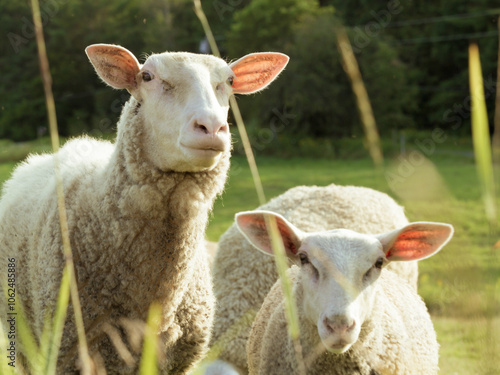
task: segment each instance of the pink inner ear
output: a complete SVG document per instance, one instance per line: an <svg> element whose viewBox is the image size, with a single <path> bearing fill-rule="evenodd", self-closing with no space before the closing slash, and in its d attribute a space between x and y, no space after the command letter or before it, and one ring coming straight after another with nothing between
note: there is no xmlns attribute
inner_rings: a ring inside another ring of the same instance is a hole
<svg viewBox="0 0 500 375"><path fill-rule="evenodd" d="M430 248L430 244L422 242L421 240L415 240L410 239L398 241L392 246L386 254L386 258L393 260L415 260L420 259L424 257L428 254L428 249Z"/></svg>
<svg viewBox="0 0 500 375"><path fill-rule="evenodd" d="M136 58L129 51L122 47L118 46L101 44L102 45L94 45L87 47L86 51L96 70L103 80L110 85L115 88L121 89L125 88L130 89L136 86L136 76L140 69L140 65Z"/></svg>
<svg viewBox="0 0 500 375"><path fill-rule="evenodd" d="M444 229L440 230L436 228L432 230L424 229L420 229L417 227L413 230L409 230L400 234L387 252L386 255L387 259L394 260L407 260L405 261L418 260L427 257L433 254L449 236L449 229Z"/></svg>
<svg viewBox="0 0 500 375"><path fill-rule="evenodd" d="M281 234L286 251L291 253L296 256L298 250L296 246L294 240L293 242L294 233L291 232L289 227L283 222L278 218L276 218L277 223L280 234Z"/></svg>
<svg viewBox="0 0 500 375"><path fill-rule="evenodd" d="M234 93L251 93L259 90L267 86L281 71L287 63L289 58L284 55L273 53L259 53L244 58L231 66L235 76L232 86Z"/></svg>
<svg viewBox="0 0 500 375"><path fill-rule="evenodd" d="M273 254L272 242L267 229L265 215L258 213L242 214L237 216L237 224L250 241L259 249L270 254ZM277 216L272 215L276 221L279 233L284 245L287 256L293 256L297 254L299 241L293 229L291 229L283 219Z"/></svg>

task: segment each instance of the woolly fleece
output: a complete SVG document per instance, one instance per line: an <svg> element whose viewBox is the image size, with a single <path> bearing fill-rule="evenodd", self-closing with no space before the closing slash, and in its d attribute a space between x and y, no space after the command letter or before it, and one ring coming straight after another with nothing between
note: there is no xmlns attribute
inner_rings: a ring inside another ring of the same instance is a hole
<svg viewBox="0 0 500 375"><path fill-rule="evenodd" d="M244 374L247 370L246 346L251 325L267 294L278 278L273 257L258 251L250 244L233 224L221 237L212 272L217 305L211 346L222 348L219 358L233 364ZM280 214L296 226L307 232L312 232L337 228L346 228L362 233L384 233L409 224L402 207L386 194L368 188L351 186L340 186L333 184L325 187L311 186L301 186L293 188L258 208ZM388 266L400 275L416 288L418 269L417 262L395 262Z"/></svg>
<svg viewBox="0 0 500 375"><path fill-rule="evenodd" d="M70 141L59 152L63 178L69 229L87 337L91 354L104 362L109 374L123 374L136 373L136 366L128 367L120 358L103 329L107 325L113 326L127 342L121 318L145 322L150 304L155 301L161 303L163 311L159 343L165 358L161 373L185 373L206 351L212 323L214 301L208 264L204 247L204 234L209 212L216 196L222 192L229 166L229 150L211 172L181 173L156 169L143 155L144 122L140 104L132 97L124 107L118 126L117 145L84 137ZM18 299L37 338L41 336L44 318L53 312L64 265L56 199L53 155L33 156L16 168L12 178L5 184L0 205L0 269L7 270L7 258L16 258L16 282ZM71 373L76 371L77 343L73 312L70 307L64 330L57 373ZM0 318L5 321L5 298L0 298ZM129 348L137 360L140 355Z"/></svg>

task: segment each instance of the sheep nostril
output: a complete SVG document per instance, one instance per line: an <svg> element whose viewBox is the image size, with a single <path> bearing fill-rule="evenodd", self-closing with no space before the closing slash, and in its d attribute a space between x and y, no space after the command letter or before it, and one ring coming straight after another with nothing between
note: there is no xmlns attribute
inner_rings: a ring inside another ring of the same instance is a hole
<svg viewBox="0 0 500 375"><path fill-rule="evenodd" d="M206 126L199 123L196 123L195 125L195 129L200 131L206 134L210 133L209 132Z"/></svg>
<svg viewBox="0 0 500 375"><path fill-rule="evenodd" d="M324 318L324 325L326 328L328 332L333 333L335 330L334 325L328 318Z"/></svg>
<svg viewBox="0 0 500 375"><path fill-rule="evenodd" d="M228 132L228 125L226 124L222 125L217 131L217 133L224 133Z"/></svg>
<svg viewBox="0 0 500 375"><path fill-rule="evenodd" d="M324 325L328 331L328 332L333 333L344 333L352 331L355 328L356 324L355 320L349 321L351 320L343 319L333 319L333 320L325 317L324 320Z"/></svg>
<svg viewBox="0 0 500 375"><path fill-rule="evenodd" d="M355 320L353 320L351 325L347 327L346 331L349 332L353 330L356 324Z"/></svg>

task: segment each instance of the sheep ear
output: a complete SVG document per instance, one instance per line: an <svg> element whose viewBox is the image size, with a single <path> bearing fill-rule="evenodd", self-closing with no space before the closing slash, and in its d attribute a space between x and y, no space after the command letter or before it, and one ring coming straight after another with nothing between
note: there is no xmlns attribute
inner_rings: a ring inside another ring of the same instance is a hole
<svg viewBox="0 0 500 375"><path fill-rule="evenodd" d="M121 46L105 44L95 44L87 47L85 51L100 78L106 83L112 87L118 89L134 90L137 86L136 77L141 67L135 56L129 51Z"/></svg>
<svg viewBox="0 0 500 375"><path fill-rule="evenodd" d="M444 223L422 222L417 222L409 224L401 229L377 236L382 244L386 256L389 261L408 261L425 259L437 253L452 238L454 230L452 226Z"/></svg>
<svg viewBox="0 0 500 375"><path fill-rule="evenodd" d="M230 67L233 71L235 75L232 86L233 93L238 94L249 94L257 92L268 86L286 66L289 60L288 56L282 53L266 52L264 53L253 53L245 56L230 64Z"/></svg>
<svg viewBox="0 0 500 375"><path fill-rule="evenodd" d="M302 241L303 233L297 228L280 215L267 211L248 211L236 214L236 223L239 230L253 246L262 251L269 254L273 255L273 250L270 237L266 225L266 220L275 219L282 238L285 250L288 257L295 258Z"/></svg>

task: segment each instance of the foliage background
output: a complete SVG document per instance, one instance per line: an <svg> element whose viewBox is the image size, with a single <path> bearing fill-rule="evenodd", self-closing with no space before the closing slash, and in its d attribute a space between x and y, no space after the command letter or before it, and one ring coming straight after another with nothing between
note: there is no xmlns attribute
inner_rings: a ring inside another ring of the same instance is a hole
<svg viewBox="0 0 500 375"><path fill-rule="evenodd" d="M467 46L471 40L478 40L481 53L490 121L493 117L498 37L497 20L500 10L496 0L482 0L472 3L459 0L420 2L405 0L376 1L300 0L213 0L202 2L225 58L231 60L251 52L267 50L283 51L291 56L291 62L282 77L268 90L256 96L239 99L253 138L265 138L260 151L270 153L281 152L285 155L310 139L312 154L319 138L322 152L335 151L335 141L363 135L349 82L343 71L335 41L334 26L338 22L347 26L374 109L382 137L391 137L394 130L410 131L440 127L457 136L469 134L470 103L468 99ZM123 45L143 60L147 54L169 50L199 51L204 34L192 9L192 0L98 0L90 2L81 0L47 0L41 4L61 134L67 136L83 133L109 133L114 131L116 119L128 94L110 90L97 78L84 53L85 46L95 43L111 43ZM32 139L44 134L46 121L29 1L0 0L0 65L5 73L0 76L0 137L20 141ZM281 127L275 126L276 118L286 119Z"/></svg>

